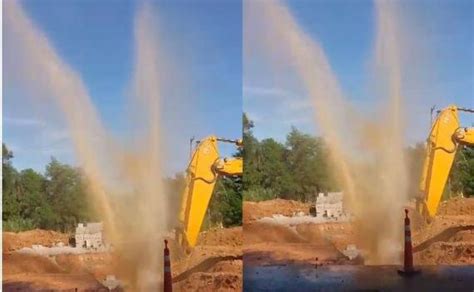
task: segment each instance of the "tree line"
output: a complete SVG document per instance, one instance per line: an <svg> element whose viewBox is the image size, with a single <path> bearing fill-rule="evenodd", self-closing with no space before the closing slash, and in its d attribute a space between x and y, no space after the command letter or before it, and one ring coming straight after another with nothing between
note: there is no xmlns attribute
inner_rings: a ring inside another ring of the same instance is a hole
<svg viewBox="0 0 474 292"><path fill-rule="evenodd" d="M6 231L24 231L38 228L66 232L72 232L79 222L87 222L100 221L100 216L96 215L90 203L87 191L87 180L81 169L60 162L53 157L46 166L44 174L31 169L17 170L13 165L14 154L6 145L2 143L3 199L2 227ZM240 225L242 221L242 178L222 178L217 183L207 216L205 220L205 228L218 225L229 226ZM169 206L171 210L179 210L181 196L185 186L185 173L178 173L173 177L164 178L165 191L169 199ZM240 156L239 152L234 156Z"/></svg>
<svg viewBox="0 0 474 292"><path fill-rule="evenodd" d="M244 114L243 119L244 161L243 194L244 200L257 201L279 198L303 201L313 200L315 194L321 192L341 191L336 178L332 174L328 146L321 137L315 137L300 131L293 126L287 135L284 144L270 138L259 141L253 134L255 123ZM474 148L461 147L456 156L444 195L446 197L461 193L465 196L474 196ZM418 190L425 152L424 143L419 143L414 146L406 147L404 151L409 181L409 193L414 197L418 194Z"/></svg>
<svg viewBox="0 0 474 292"><path fill-rule="evenodd" d="M4 231L19 231L37 228L64 231L71 231L77 223L96 219L87 201L84 178L79 169L63 164L53 157L46 167L44 175L32 169L18 170L12 166L13 152L8 149L6 145L2 144L2 159L3 205L2 222Z"/></svg>
<svg viewBox="0 0 474 292"><path fill-rule="evenodd" d="M338 184L331 175L329 169L328 148L322 139L318 137L313 137L300 131L293 126L284 144L270 138L259 141L253 134L254 123L244 113L243 120L244 159L243 194L244 200L258 201L279 198L306 201L315 193L339 190Z"/></svg>
<svg viewBox="0 0 474 292"><path fill-rule="evenodd" d="M227 226L242 225L242 200L258 201L279 198L307 201L313 199L314 194L320 192L339 191L340 187L330 171L331 165L328 157L329 150L323 139L304 133L293 127L286 137L286 141L282 143L270 138L259 141L253 134L254 123L244 113L243 120L243 132L244 148L233 155L244 158L244 177L222 178L217 182L204 224L204 228L220 225ZM37 228L64 231L71 231L80 222L100 220L89 205L85 177L79 168L64 164L52 157L43 174L32 169L18 170L12 165L13 153L2 143L2 154L3 210L2 217L4 230L19 231ZM444 194L445 198L455 194L462 194L466 196L474 196L474 148L462 147L456 155L453 167ZM413 195L417 194L424 156L424 143L419 143L404 149L409 173L409 192ZM185 173L179 173L174 177L165 179L166 190L169 195L171 209L179 210L180 200L179 194L183 192L185 184Z"/></svg>

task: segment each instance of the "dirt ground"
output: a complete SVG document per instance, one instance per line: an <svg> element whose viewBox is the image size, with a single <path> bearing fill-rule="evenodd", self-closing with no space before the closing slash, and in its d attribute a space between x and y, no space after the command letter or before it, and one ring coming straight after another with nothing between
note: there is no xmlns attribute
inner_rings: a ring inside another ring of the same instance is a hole
<svg viewBox="0 0 474 292"><path fill-rule="evenodd" d="M312 224L300 224L292 227L276 224L258 221L259 219L275 215L294 216L298 213L308 215L310 204L289 200L277 199L260 202L251 202L245 201L243 205L244 221L244 259L245 265L284 265L288 263L305 263L317 265L334 264L343 264L352 263L358 260L348 260L341 252L349 244L354 243L355 238L351 224L342 222L338 223Z"/></svg>
<svg viewBox="0 0 474 292"><path fill-rule="evenodd" d="M307 213L310 205L292 201L275 200L257 203L244 202L244 222L243 233L241 227L225 229L214 229L202 233L197 246L190 255L180 257L172 251L172 260L173 286L176 291L242 291L242 283L243 257L246 265L285 265L289 263L304 263L316 266L334 264L344 265L361 264L361 258L350 260L341 253L350 244L357 244L354 227L349 222L339 222L319 224L302 224L291 227L268 223L261 223L258 219L276 214L291 216L300 212ZM36 244L51 246L60 242L67 243L67 235L51 231L34 230L20 233L3 232L3 291L11 291L60 290L77 288L81 291L99 291L103 288L99 281L112 272L114 261L114 254L104 253L69 255L60 255L52 257L45 257L15 253L16 250ZM443 264L448 265L474 265L474 199L457 198L441 204L438 215L431 224L422 224L413 219L414 262L419 265Z"/></svg>
<svg viewBox="0 0 474 292"><path fill-rule="evenodd" d="M198 244L189 256L179 260L172 260L173 283L173 288L177 291L242 291L242 228L239 227L224 229L214 229L201 233Z"/></svg>
<svg viewBox="0 0 474 292"><path fill-rule="evenodd" d="M44 256L16 253L12 251L3 253L3 291L59 291L78 288L79 291L102 291L104 287L100 284L100 280L104 279L106 275L112 274L113 258L112 254L104 254L100 253L71 255ZM37 244L41 244L33 239L30 240ZM3 242L9 242L4 238Z"/></svg>
<svg viewBox="0 0 474 292"><path fill-rule="evenodd" d="M431 223L413 231L414 255L414 262L427 265L437 265L441 264L448 265L470 265L474 264L474 198L457 198L441 203L438 214Z"/></svg>
<svg viewBox="0 0 474 292"><path fill-rule="evenodd" d="M301 211L308 214L309 205L292 201L285 201L280 199L256 203L250 202L244 202L243 206L244 218L244 261L246 266L284 265L290 263L305 263L317 265L336 264L360 264L364 262L361 257L351 260L342 254L350 243L359 246L355 234L354 226L349 222L319 223L312 223L290 226L259 221L258 219L276 214L291 216ZM422 265L461 265L474 264L474 198L457 198L441 203L438 214L431 224L425 224L412 212L412 220L414 255L415 264Z"/></svg>
<svg viewBox="0 0 474 292"><path fill-rule="evenodd" d="M59 242L67 243L68 235L50 231L35 230L19 233L3 232L3 291L60 291L78 288L79 291L108 291L99 283L108 275L113 274L113 267L116 259L112 253L97 253L60 255L48 257L15 253L16 250L36 244L51 246ZM189 256L179 256L171 253L173 280L173 287L175 291L242 291L242 227L225 229L215 229L204 232L200 236L198 244Z"/></svg>
<svg viewBox="0 0 474 292"><path fill-rule="evenodd" d="M9 252L20 249L24 247L30 247L33 245L41 245L50 247L62 241L66 246L68 242L68 236L69 235L49 230L44 230L36 229L32 230L18 233L8 232L3 232L3 240L2 253Z"/></svg>
<svg viewBox="0 0 474 292"><path fill-rule="evenodd" d="M291 216L299 212L303 212L305 214L309 213L310 204L292 200L276 199L272 200L257 202L244 201L243 204L244 213L243 214L243 220L244 224L252 222L260 218L265 217L269 217L275 214L280 214L286 216Z"/></svg>

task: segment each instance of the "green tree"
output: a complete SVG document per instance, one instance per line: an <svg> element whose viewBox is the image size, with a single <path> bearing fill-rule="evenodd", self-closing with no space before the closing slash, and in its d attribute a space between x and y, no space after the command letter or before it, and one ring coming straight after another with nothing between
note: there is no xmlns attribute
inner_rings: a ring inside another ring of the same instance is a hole
<svg viewBox="0 0 474 292"><path fill-rule="evenodd" d="M254 123L244 114L244 162L243 193L244 199L256 201L270 199L277 197L300 200L306 200L317 192L338 189L330 173L329 168L328 151L323 140L300 132L294 126L287 136L286 144L282 144L272 139L265 139L259 142L253 135L252 130Z"/></svg>
<svg viewBox="0 0 474 292"><path fill-rule="evenodd" d="M262 167L262 161L263 161L261 145L260 143L253 134L254 122L250 120L244 112L243 117L243 137L244 147L242 153L244 161L243 190L243 199L247 200L256 201L272 199L276 197L276 194L272 188L267 188L262 185L263 176Z"/></svg>
<svg viewBox="0 0 474 292"><path fill-rule="evenodd" d="M54 212L57 216L60 223L56 227L64 231L71 230L78 222L85 221L90 217L90 211L87 202L86 192L83 182L83 178L79 170L65 164L63 164L54 158L52 158L50 163L46 166L46 191L47 197L50 202L54 202L52 206Z"/></svg>
<svg viewBox="0 0 474 292"><path fill-rule="evenodd" d="M450 181L451 191L455 193L461 193L465 196L474 196L474 147L462 147L458 152L455 158L454 164L450 176Z"/></svg>
<svg viewBox="0 0 474 292"><path fill-rule="evenodd" d="M22 170L19 176L19 183L18 194L20 198L19 202L20 204L20 214L21 218L27 218L37 227L45 229L53 228L57 222L57 218L53 211L49 201L47 199L45 191L45 185L46 181L44 177L40 174L31 169Z"/></svg>
<svg viewBox="0 0 474 292"><path fill-rule="evenodd" d="M243 115L243 140L244 146L241 153L243 159L245 175L243 177L243 190L246 191L254 187L255 186L259 185L261 179L260 174L257 168L261 158L259 155L260 152L259 147L260 147L259 142L254 136L252 130L254 126L254 122L249 119L245 113Z"/></svg>
<svg viewBox="0 0 474 292"><path fill-rule="evenodd" d="M259 186L265 189L271 189L273 193L284 198L291 198L291 195L295 187L293 177L290 173L286 163L287 152L284 145L270 138L271 139L265 139L260 142L259 151L260 158L258 162L257 169L260 174Z"/></svg>
<svg viewBox="0 0 474 292"><path fill-rule="evenodd" d="M474 147L460 147L455 157L447 183L442 198L447 199L453 195L461 193L465 196L474 196ZM405 152L407 159L407 169L409 181L409 192L410 196L415 197L419 194L419 186L421 178L423 165L425 157L425 148L424 143L418 143L413 147L408 147Z"/></svg>
<svg viewBox="0 0 474 292"><path fill-rule="evenodd" d="M322 139L313 137L307 134L302 133L293 127L287 136L287 140L286 144L288 148L288 152L287 163L294 179L294 191L298 199L305 201L316 193L330 191L336 188L335 184L330 173L328 160L329 154Z"/></svg>
<svg viewBox="0 0 474 292"><path fill-rule="evenodd" d="M237 226L242 224L242 179L239 177L223 177L218 180L211 200L208 213L208 219L212 225L222 223L223 227Z"/></svg>
<svg viewBox="0 0 474 292"><path fill-rule="evenodd" d="M14 156L12 150L11 152L3 142L2 145L2 182L3 200L2 198L3 208L2 219L4 223L13 220L20 218L20 205L18 199L17 193L18 181L18 173L14 167L13 167L11 162Z"/></svg>

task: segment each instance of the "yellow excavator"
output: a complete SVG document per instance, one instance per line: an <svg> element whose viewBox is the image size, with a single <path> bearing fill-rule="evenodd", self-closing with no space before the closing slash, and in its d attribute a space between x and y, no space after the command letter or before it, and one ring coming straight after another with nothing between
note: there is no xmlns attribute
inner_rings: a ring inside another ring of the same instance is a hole
<svg viewBox="0 0 474 292"><path fill-rule="evenodd" d="M236 140L224 139L212 135L196 142L196 147L192 150L190 162L187 169L186 176L186 186L182 196L181 208L179 215L179 227L177 231L177 237L178 243L184 251L188 251L196 245L199 234L217 179L222 176L238 176L242 175L243 167L243 159L238 157L226 158L221 158L218 149L218 142L229 143L233 144L237 147L242 147L243 143L241 139Z"/></svg>
<svg viewBox="0 0 474 292"><path fill-rule="evenodd" d="M427 142L422 174L420 184L420 191L421 197L417 204L417 209L428 221L435 216L454 160L456 154L460 146L474 146L474 128L460 127L458 112L465 112L474 113L474 109L461 108L451 105L442 110L438 111L438 115L432 124L431 130Z"/></svg>

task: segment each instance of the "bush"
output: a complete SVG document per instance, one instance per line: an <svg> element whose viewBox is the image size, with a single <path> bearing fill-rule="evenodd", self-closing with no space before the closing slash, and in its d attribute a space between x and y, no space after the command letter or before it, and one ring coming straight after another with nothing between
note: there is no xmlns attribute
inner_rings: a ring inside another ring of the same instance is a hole
<svg viewBox="0 0 474 292"><path fill-rule="evenodd" d="M34 224L33 220L16 217L17 218L12 218L8 220L3 222L2 226L4 231L17 232L25 231L27 230L31 230L35 228L35 224Z"/></svg>
<svg viewBox="0 0 474 292"><path fill-rule="evenodd" d="M269 200L277 198L277 196L272 189L267 189L258 187L247 190L243 190L243 200L248 201L256 201L254 202Z"/></svg>

